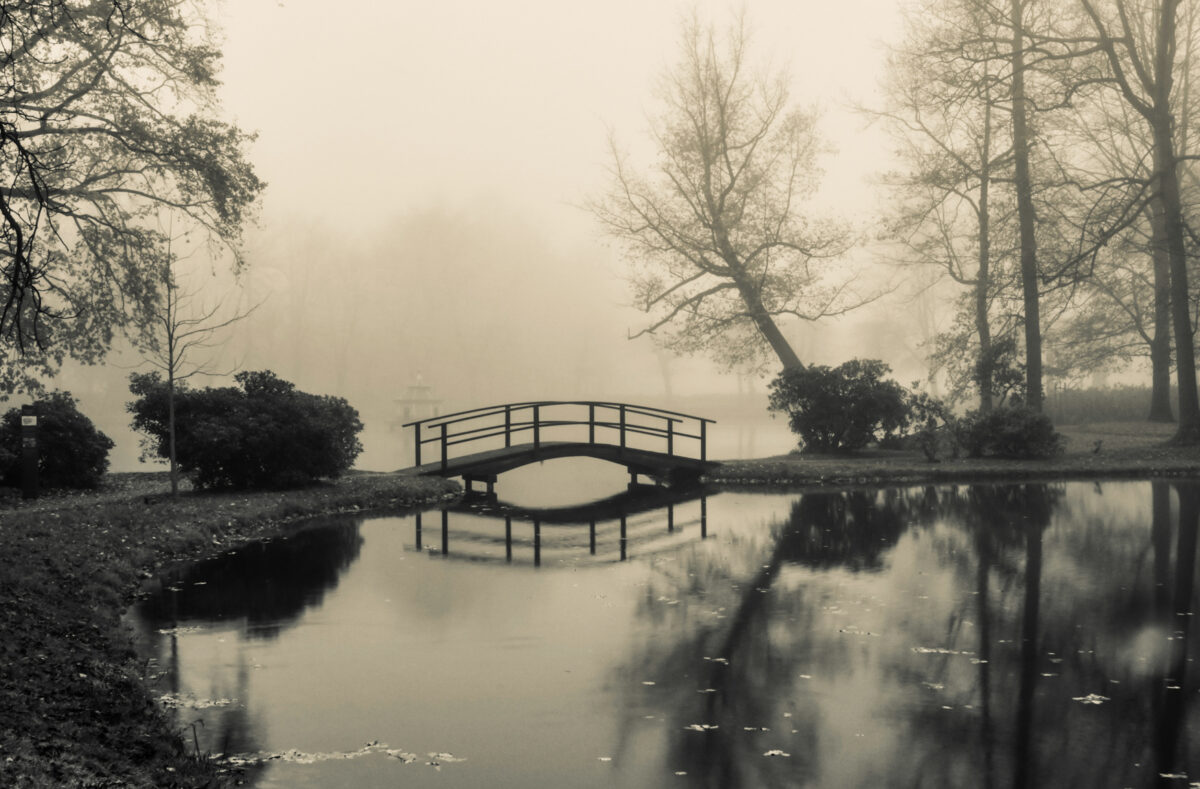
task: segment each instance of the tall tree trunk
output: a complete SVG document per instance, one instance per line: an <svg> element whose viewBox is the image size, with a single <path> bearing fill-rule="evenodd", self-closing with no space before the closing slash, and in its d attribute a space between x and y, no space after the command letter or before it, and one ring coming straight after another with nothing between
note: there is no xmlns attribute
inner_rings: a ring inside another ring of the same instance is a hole
<svg viewBox="0 0 1200 789"><path fill-rule="evenodd" d="M785 369L802 366L801 361L764 305L760 293L752 284L745 282L745 276L734 273L733 277L750 316L759 331L768 343Z"/></svg>
<svg viewBox="0 0 1200 789"><path fill-rule="evenodd" d="M1173 442L1181 444L1200 444L1200 397L1198 399L1190 305L1190 299L1181 197L1173 135L1173 116L1170 100L1173 77L1176 25L1175 21L1179 0L1163 0L1156 40L1153 106L1154 159L1159 182L1159 196L1162 206L1171 277L1171 304L1176 354L1176 366L1179 395L1179 423Z"/></svg>
<svg viewBox="0 0 1200 789"><path fill-rule="evenodd" d="M1168 423L1175 420L1170 398L1171 368L1171 347L1170 262L1166 243L1165 220L1161 202L1156 200L1151 203L1152 253L1154 292L1154 331L1151 343L1150 354L1152 369L1151 378L1152 386L1148 421Z"/></svg>
<svg viewBox="0 0 1200 789"><path fill-rule="evenodd" d="M991 120L991 104L989 95L985 108L981 161L978 214L978 270L975 285L975 321L980 347L978 379L981 413L989 413L993 408L993 366L988 308L988 294L990 283L990 220L989 211Z"/></svg>
<svg viewBox="0 0 1200 789"><path fill-rule="evenodd" d="M1013 136L1014 182L1017 198L1020 246L1020 265L1024 305L1024 325L1026 356L1026 404L1035 411L1041 411L1043 402L1042 347L1038 274L1036 254L1035 219L1029 163L1030 135L1028 127L1024 77L1023 0L1010 0L1010 20L1012 28L1012 75L1011 79Z"/></svg>

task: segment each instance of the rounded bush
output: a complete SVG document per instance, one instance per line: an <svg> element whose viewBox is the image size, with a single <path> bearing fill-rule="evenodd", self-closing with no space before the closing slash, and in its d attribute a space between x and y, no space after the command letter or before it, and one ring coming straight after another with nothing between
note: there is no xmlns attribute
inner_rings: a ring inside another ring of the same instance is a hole
<svg viewBox="0 0 1200 789"><path fill-rule="evenodd" d="M234 377L239 387L192 389L178 386L175 393L176 433L176 455L180 470L191 477L196 487L281 488L305 486L319 479L339 476L350 468L362 448L357 436L363 427L356 410L342 398L313 395L296 390L294 385L267 371L242 372ZM169 458L168 385L157 374L133 374L130 387L136 399L128 405L134 428L149 436L152 452L162 458Z"/></svg>
<svg viewBox="0 0 1200 789"><path fill-rule="evenodd" d="M78 410L77 401L68 391L53 391L38 401L38 485L50 488L93 488L98 486L109 465L108 454L114 445L113 441L95 427L91 420ZM21 451L22 432L20 407L6 412L0 420L0 467L5 485L19 486L22 480Z"/></svg>
<svg viewBox="0 0 1200 789"><path fill-rule="evenodd" d="M897 382L882 378L891 370L883 361L854 359L834 368L817 365L795 367L784 370L770 385L769 410L786 413L791 431L798 434L805 452L844 452L857 450L904 427L909 418L907 393Z"/></svg>
<svg viewBox="0 0 1200 789"><path fill-rule="evenodd" d="M956 432L958 440L971 457L991 456L1018 459L1044 459L1058 455L1063 451L1062 438L1046 415L1024 406L1002 406L984 414L972 411L958 421Z"/></svg>

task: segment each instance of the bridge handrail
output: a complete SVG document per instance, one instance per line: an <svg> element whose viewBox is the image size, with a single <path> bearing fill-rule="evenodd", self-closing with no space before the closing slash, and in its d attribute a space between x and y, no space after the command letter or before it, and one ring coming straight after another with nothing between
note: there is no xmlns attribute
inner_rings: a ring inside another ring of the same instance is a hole
<svg viewBox="0 0 1200 789"><path fill-rule="evenodd" d="M513 410L543 406L575 405L604 407L616 409L624 406L627 413L662 418L666 415L679 418L672 421L692 420L708 423L716 423L716 420L650 406L636 405L611 401L593 401L571 400L569 401L528 401L476 408L405 423L401 427L409 427L417 425L437 426L444 421L448 424L504 413L506 409Z"/></svg>
<svg viewBox="0 0 1200 789"><path fill-rule="evenodd" d="M421 447L427 443L439 443L441 448L441 465L444 470L449 459L448 451L451 446L491 438L504 436L506 447L511 445L511 435L532 429L535 448L541 445L540 429L563 426L589 426L589 443L595 443L595 428L617 430L620 435L620 447L624 452L627 434L639 434L667 439L667 455L674 455L675 439L696 439L699 443L700 460L706 460L706 426L715 420L660 408L607 401L529 401L482 407L405 423L402 427L414 429L415 466L421 466ZM588 406L588 419L541 419L540 408L558 406ZM449 430L450 425L504 415L503 424L488 424L474 428ZM620 411L620 421L596 418L596 408ZM627 422L626 416L643 417L663 421L663 426ZM700 428L695 434L676 429L676 425L690 420L697 422ZM533 415L529 420L513 421L513 413L529 409Z"/></svg>

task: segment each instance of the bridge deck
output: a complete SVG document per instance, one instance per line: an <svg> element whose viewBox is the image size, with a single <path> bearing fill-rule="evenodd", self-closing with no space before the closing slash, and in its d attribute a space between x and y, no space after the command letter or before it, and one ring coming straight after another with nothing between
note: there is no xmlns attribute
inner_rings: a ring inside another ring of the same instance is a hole
<svg viewBox="0 0 1200 789"><path fill-rule="evenodd" d="M418 475L451 477L458 476L481 478L491 477L528 464L550 459L568 457L591 457L623 465L633 473L662 477L696 477L718 464L706 460L614 445L583 442L543 442L537 445L530 443L489 450L447 459L444 465L441 460L410 468L407 472Z"/></svg>

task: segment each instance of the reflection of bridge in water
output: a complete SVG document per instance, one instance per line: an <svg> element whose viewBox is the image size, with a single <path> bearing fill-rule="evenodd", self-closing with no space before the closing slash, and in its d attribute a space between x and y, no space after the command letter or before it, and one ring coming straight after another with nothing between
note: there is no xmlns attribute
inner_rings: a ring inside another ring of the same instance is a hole
<svg viewBox="0 0 1200 789"><path fill-rule="evenodd" d="M707 492L702 486L666 487L636 485L626 492L606 499L570 507L529 508L489 499L463 502L440 510L440 554L479 561L521 562L531 560L536 567L541 565L544 550L553 551L557 559L627 560L634 553L645 555L671 549L696 538L707 539ZM424 522L421 512L416 515L415 548L422 551ZM451 548L451 523L453 520L455 546ZM500 536L498 526L502 520L504 532ZM522 528L515 534L514 525Z"/></svg>
<svg viewBox="0 0 1200 789"><path fill-rule="evenodd" d="M407 423L403 426L413 428L414 464L409 473L447 477L462 476L469 493L474 482L484 483L490 495L499 474L529 464L562 457L592 457L625 466L635 484L640 474L673 483L694 482L714 464L707 459L707 426L712 420L651 407L599 401L538 401L491 406ZM456 448L469 443L475 451L471 454L455 455ZM437 459L428 463L426 444L436 448ZM557 440L545 441L547 431L554 431ZM517 438L532 440L516 444Z"/></svg>

